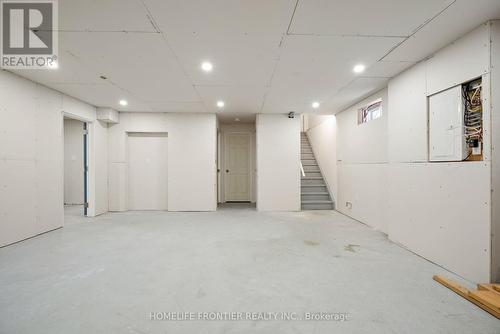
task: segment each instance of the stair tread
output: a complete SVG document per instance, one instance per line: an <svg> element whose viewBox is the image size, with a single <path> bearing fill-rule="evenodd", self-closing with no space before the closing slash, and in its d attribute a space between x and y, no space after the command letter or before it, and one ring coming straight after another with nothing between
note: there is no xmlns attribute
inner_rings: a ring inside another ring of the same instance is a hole
<svg viewBox="0 0 500 334"><path fill-rule="evenodd" d="M309 177L308 176L300 178L303 180L317 180L321 179L322 181L323 177L319 176L311 176Z"/></svg>
<svg viewBox="0 0 500 334"><path fill-rule="evenodd" d="M304 186L307 187L324 187L327 185L321 184L309 184L305 185L301 185L304 187Z"/></svg>
<svg viewBox="0 0 500 334"><path fill-rule="evenodd" d="M327 192L301 192L301 195L329 195L329 193Z"/></svg>
<svg viewBox="0 0 500 334"><path fill-rule="evenodd" d="M320 196L324 197L328 196L328 198L324 198L325 202L326 200L330 200L330 194L328 193L302 193L300 194L301 198L315 196ZM313 201L313 199L310 200ZM324 199L319 199L322 200Z"/></svg>
<svg viewBox="0 0 500 334"><path fill-rule="evenodd" d="M327 200L309 200L305 201L301 201L302 204L333 204L333 201Z"/></svg>

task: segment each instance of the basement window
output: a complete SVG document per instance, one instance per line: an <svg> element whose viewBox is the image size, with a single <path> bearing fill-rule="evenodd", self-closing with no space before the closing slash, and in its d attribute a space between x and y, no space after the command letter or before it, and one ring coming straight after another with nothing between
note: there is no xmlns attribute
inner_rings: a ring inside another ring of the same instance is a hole
<svg viewBox="0 0 500 334"><path fill-rule="evenodd" d="M382 99L378 99L359 109L358 110L358 125L380 118L382 115Z"/></svg>

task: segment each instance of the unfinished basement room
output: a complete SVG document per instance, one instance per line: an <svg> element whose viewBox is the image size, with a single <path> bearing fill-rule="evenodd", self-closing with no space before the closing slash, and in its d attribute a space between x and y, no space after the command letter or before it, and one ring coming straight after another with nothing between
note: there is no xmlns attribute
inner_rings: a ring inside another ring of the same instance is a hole
<svg viewBox="0 0 500 334"><path fill-rule="evenodd" d="M0 334L162 334L169 333L454 334L500 334L500 0L0 0Z"/></svg>

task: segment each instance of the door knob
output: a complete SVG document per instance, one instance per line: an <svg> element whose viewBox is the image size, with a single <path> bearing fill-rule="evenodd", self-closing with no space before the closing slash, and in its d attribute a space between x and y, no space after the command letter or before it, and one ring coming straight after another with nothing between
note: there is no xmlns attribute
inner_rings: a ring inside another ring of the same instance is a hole
<svg viewBox="0 0 500 334"><path fill-rule="evenodd" d="M227 168L226 173L229 173L229 170Z"/></svg>

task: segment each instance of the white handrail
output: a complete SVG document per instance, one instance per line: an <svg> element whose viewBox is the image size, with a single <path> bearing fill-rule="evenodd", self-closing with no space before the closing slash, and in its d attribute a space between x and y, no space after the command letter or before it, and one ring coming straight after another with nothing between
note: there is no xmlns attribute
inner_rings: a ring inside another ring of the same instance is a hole
<svg viewBox="0 0 500 334"><path fill-rule="evenodd" d="M300 166L302 177L305 177L305 174L303 166L301 160L300 162Z"/></svg>

